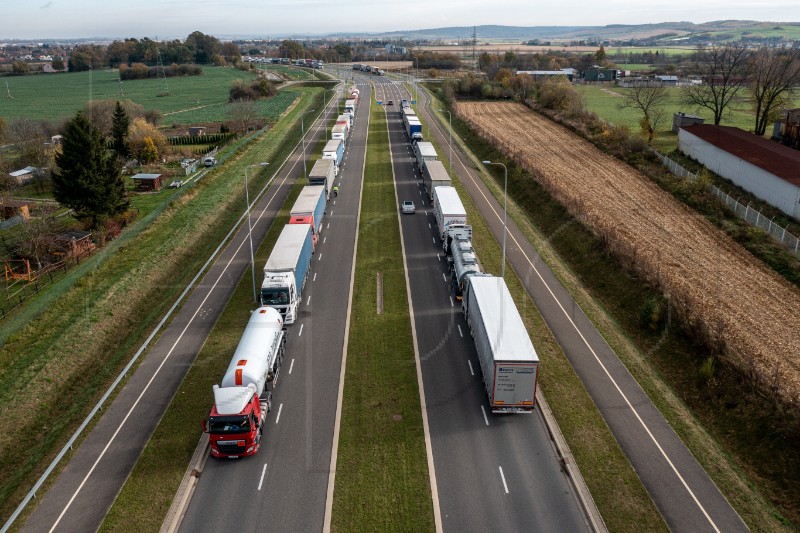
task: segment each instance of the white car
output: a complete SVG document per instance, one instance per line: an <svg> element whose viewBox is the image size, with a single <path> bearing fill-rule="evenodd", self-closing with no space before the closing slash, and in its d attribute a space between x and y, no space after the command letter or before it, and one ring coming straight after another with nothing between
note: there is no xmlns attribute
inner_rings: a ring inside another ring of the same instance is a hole
<svg viewBox="0 0 800 533"><path fill-rule="evenodd" d="M401 210L403 214L414 214L415 212L415 205L413 201L403 201L401 205Z"/></svg>

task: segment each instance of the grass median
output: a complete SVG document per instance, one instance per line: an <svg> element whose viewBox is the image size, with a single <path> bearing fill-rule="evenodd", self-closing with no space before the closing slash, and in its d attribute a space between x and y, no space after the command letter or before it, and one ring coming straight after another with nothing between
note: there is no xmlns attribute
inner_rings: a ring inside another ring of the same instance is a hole
<svg viewBox="0 0 800 533"><path fill-rule="evenodd" d="M240 214L244 201L242 178L245 166L265 159L275 161L284 158L299 139L299 114L323 98L319 90L299 89L300 99L274 128L251 143L178 198L141 234L119 246L107 260L84 274L75 284L26 327L8 337L0 352L0 399L4 406L0 442L0 513L6 517L44 469L126 362L222 239ZM251 183L254 190L264 184L269 173L253 173Z"/></svg>
<svg viewBox="0 0 800 533"><path fill-rule="evenodd" d="M381 106L372 104L358 240L350 331L345 377L331 530L341 532L384 532L431 531L435 528L409 312L398 217L385 115ZM383 313L377 314L377 273L383 276Z"/></svg>

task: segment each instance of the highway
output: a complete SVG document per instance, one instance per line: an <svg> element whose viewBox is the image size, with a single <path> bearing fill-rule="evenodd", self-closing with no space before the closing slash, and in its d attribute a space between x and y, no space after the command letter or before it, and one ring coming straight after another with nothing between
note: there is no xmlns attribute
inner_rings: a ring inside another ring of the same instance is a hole
<svg viewBox="0 0 800 533"><path fill-rule="evenodd" d="M447 531L556 531L573 532L590 530L568 479L560 469L559 460L539 410L532 415L493 415L489 406L473 341L466 326L460 306L451 296L448 265L443 255L431 204L415 166L413 154L398 114L400 99L409 97L403 85L389 83L376 84L379 99L395 101L393 106L386 106L398 200L414 200L417 213L402 216L401 221L422 370L443 529Z"/></svg>
<svg viewBox="0 0 800 533"><path fill-rule="evenodd" d="M184 303L180 310L150 349L137 369L111 404L104 407L103 414L48 491L38 501L38 505L23 526L23 531L59 531L72 532L97 530L119 492L160 419L237 284L248 267L250 259L246 223L239 227L228 245L223 248ZM252 209L253 235L254 243L260 243L285 200L294 182L304 172L299 144L280 173L276 175L271 186ZM307 132L307 142L314 143L326 132L324 121L319 119Z"/></svg>
<svg viewBox="0 0 800 533"><path fill-rule="evenodd" d="M354 127L348 140L343 166L335 181L339 188L339 195L330 199L303 298L299 319L289 327L284 361L273 397L273 409L268 417L261 448L256 455L236 461L208 459L180 529L185 532L229 530L234 523L237 531L279 530L284 531L321 531L323 527L345 334L359 205L369 118L370 88L367 84L359 85L362 97L356 111Z"/></svg>
<svg viewBox="0 0 800 533"><path fill-rule="evenodd" d="M508 220L507 259L517 273L615 437L672 531L700 532L705 531L720 532L745 531L749 529L650 400L567 291L543 261L513 220ZM483 183L472 160L465 155L456 142L453 147L453 172L464 186L498 242L503 239L502 204L495 199ZM426 94L420 90L421 103L415 108L442 149L448 148L447 127L436 122L429 112Z"/></svg>

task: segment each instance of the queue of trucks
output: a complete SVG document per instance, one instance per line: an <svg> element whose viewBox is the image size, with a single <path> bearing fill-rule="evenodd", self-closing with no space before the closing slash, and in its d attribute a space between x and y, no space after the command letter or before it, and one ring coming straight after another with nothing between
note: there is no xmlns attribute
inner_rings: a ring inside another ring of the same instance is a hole
<svg viewBox="0 0 800 533"><path fill-rule="evenodd" d="M385 75L385 72L377 66L371 66L364 64L353 64L351 69L378 75Z"/></svg>
<svg viewBox="0 0 800 533"><path fill-rule="evenodd" d="M468 223L466 211L455 188L451 186L451 178L440 161L432 143L422 141L419 120L407 100L402 100L400 112L409 140L412 144L417 167L428 195L432 201L434 218L442 248L447 258L450 272L450 290L457 301L461 301L462 311L474 341L491 410L495 413L530 413L535 409L539 358L503 278L484 273L472 242L472 228ZM415 133L419 133L420 139L412 138Z"/></svg>
<svg viewBox="0 0 800 533"><path fill-rule="evenodd" d="M255 454L260 447L267 415L271 408L272 394L284 354L286 338L286 327L297 321L304 288L311 268L311 260L319 241L330 193L342 162L345 148L344 139L333 138L323 149L322 158L316 161L308 176L308 184L303 187L290 211L289 222L283 228L263 269L263 280L259 295L259 307L253 312L220 384L213 386L214 403L207 419L202 422L203 431L209 434L211 456L218 458L237 458ZM356 109L354 105L347 123L336 125L349 128ZM349 92L352 100L357 101L358 89L353 86Z"/></svg>

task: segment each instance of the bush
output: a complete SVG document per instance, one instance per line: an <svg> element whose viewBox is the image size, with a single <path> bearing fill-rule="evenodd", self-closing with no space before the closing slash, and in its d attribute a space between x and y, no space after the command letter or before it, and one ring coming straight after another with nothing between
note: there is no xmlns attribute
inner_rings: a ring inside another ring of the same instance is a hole
<svg viewBox="0 0 800 533"><path fill-rule="evenodd" d="M546 81L541 86L539 92L539 102L542 107L555 111L561 112L572 113L583 109L583 102L580 94L575 90L567 79L562 77L557 77Z"/></svg>

